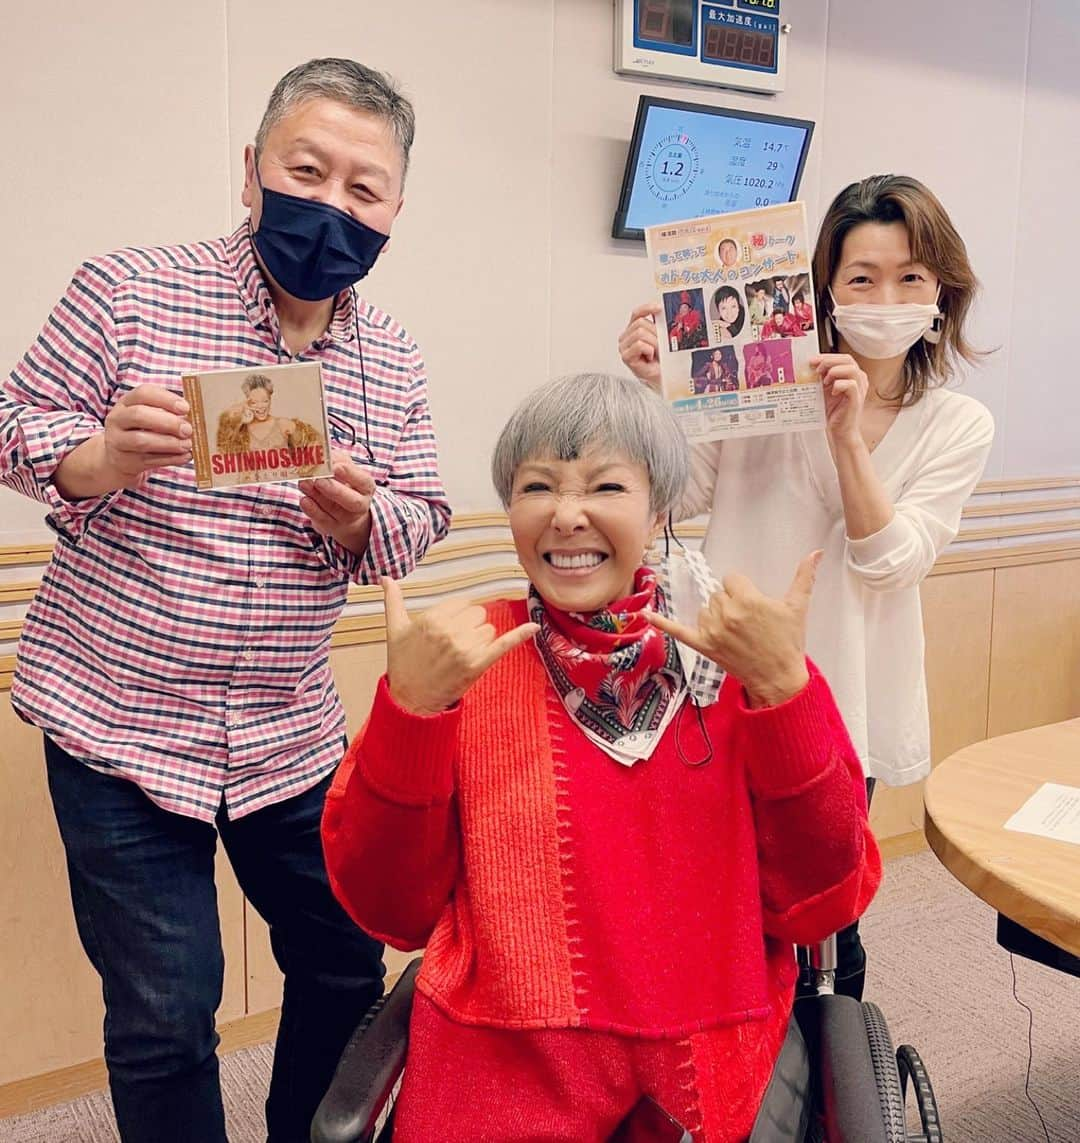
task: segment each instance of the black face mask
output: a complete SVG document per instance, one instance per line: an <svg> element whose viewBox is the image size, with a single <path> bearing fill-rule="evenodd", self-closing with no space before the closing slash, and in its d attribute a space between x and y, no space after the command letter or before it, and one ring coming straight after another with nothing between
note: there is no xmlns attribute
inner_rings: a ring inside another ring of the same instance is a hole
<svg viewBox="0 0 1080 1143"><path fill-rule="evenodd" d="M259 228L253 232L253 242L269 273L287 293L302 300L317 301L332 298L367 275L389 238L337 208L320 202L286 194L261 187L263 202Z"/></svg>

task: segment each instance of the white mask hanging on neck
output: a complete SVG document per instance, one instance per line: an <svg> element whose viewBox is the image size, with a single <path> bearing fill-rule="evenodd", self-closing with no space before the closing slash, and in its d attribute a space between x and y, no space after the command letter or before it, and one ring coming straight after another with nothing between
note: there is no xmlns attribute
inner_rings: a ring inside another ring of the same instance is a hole
<svg viewBox="0 0 1080 1143"><path fill-rule="evenodd" d="M934 344L940 339L941 314L937 302L929 304L911 303L887 304L859 303L841 305L837 303L830 287L830 295L833 299L832 321L839 333L855 353L870 360L888 359L904 355L921 337Z"/></svg>

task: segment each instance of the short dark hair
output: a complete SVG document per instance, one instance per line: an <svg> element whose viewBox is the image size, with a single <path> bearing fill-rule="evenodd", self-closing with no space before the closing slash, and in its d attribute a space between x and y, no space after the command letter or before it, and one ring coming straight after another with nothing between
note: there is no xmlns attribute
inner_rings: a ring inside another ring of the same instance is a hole
<svg viewBox="0 0 1080 1143"><path fill-rule="evenodd" d="M736 319L731 324L730 331L733 336L737 336L741 330L744 322L745 314L743 302L738 290L728 284L718 288L713 295L713 305L718 308L720 300L732 296L737 302L739 311Z"/></svg>

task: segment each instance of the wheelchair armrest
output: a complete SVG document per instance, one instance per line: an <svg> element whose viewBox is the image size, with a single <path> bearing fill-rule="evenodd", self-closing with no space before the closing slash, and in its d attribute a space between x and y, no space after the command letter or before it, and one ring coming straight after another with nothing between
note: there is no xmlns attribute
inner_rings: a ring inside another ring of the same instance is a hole
<svg viewBox="0 0 1080 1143"><path fill-rule="evenodd" d="M821 995L799 1003L813 1005L818 1037L816 1047L821 1099L827 1138L842 1143L893 1143L895 1138L883 1116L877 1077L869 1044L862 1005L852 998L840 995Z"/></svg>
<svg viewBox="0 0 1080 1143"><path fill-rule="evenodd" d="M343 1052L331 1084L316 1112L311 1129L311 1143L355 1143L370 1138L378 1118L404 1066L416 975L421 963L421 957L410 962L390 993L375 1005L356 1030Z"/></svg>
<svg viewBox="0 0 1080 1143"><path fill-rule="evenodd" d="M801 1143L805 1139L811 1111L811 1070L808 1049L797 1020L793 1016L789 1023L787 1032L747 1143Z"/></svg>

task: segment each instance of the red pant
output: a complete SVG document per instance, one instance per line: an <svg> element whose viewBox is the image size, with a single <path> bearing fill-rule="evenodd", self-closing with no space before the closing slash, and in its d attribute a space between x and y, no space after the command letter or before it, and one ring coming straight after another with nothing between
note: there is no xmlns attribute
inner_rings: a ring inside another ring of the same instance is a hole
<svg viewBox="0 0 1080 1143"><path fill-rule="evenodd" d="M778 997L773 1016L766 1021L712 1029L681 1040L648 1040L575 1029L520 1031L462 1025L450 1019L419 991L414 1001L408 1061L395 1124L395 1143L602 1143L642 1095L649 1095L693 1134L695 1143L735 1143L747 1139L785 1034L791 996Z"/></svg>

